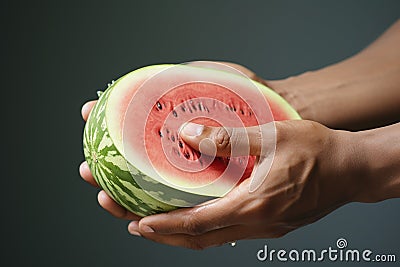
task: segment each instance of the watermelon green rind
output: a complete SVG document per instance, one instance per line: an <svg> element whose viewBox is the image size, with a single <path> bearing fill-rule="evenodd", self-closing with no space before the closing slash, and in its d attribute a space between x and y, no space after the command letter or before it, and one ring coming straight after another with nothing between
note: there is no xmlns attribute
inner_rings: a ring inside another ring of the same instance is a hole
<svg viewBox="0 0 400 267"><path fill-rule="evenodd" d="M105 110L108 96L118 81L103 93L91 112L84 130L84 153L90 169L96 181L115 201L123 206L130 211L141 216L144 216L156 213L163 212L175 209L176 207L166 204L155 199L150 196L140 188L132 177L124 159L114 145L107 128L105 117ZM141 175L139 172L137 175Z"/></svg>
<svg viewBox="0 0 400 267"><path fill-rule="evenodd" d="M97 183L118 203L130 211L141 216L146 216L152 214L169 211L184 206L189 206L193 203L197 203L207 201L211 197L203 196L198 196L171 188L156 181L135 168L125 160L123 155L116 147L109 133L106 117L105 118L109 96L111 92L123 77L122 77L107 89L100 97L90 114L85 127L84 136L84 153L90 169ZM142 185L146 185L146 190L139 186L137 182L139 179ZM154 195L158 195L158 199L153 198Z"/></svg>

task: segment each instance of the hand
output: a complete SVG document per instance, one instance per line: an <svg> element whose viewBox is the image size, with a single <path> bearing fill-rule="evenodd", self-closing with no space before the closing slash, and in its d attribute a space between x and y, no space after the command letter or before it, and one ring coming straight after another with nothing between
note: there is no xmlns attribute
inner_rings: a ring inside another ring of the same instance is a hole
<svg viewBox="0 0 400 267"><path fill-rule="evenodd" d="M284 121L275 123L276 129L277 149L271 170L259 188L253 192L249 192L250 179L245 180L233 190L223 197L192 208L184 208L167 213L149 216L129 224L128 229L132 234L139 235L156 242L195 249L203 249L211 246L215 246L241 239L266 238L279 237L302 226L316 221L341 206L353 200L358 193L359 187L356 180L357 176L356 170L348 156L353 151L350 140L352 133L331 130L315 122L307 121ZM228 129L213 127L203 127L202 133L198 136L189 136L190 132L199 132L189 130L197 124L189 124L181 131L181 137L193 148L198 149L201 141L208 137L215 144L214 148L207 146L202 146L202 152L206 154L213 154L216 146L218 156L229 156L233 144L240 147L243 141L243 136L248 134L250 145L250 154L259 156L262 139L260 138L260 128L256 127ZM270 125L263 125L261 129L266 129Z"/></svg>

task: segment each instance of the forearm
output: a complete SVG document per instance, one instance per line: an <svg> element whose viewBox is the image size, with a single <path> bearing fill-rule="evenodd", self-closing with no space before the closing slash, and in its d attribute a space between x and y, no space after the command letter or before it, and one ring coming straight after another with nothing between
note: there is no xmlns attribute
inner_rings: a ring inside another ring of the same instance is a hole
<svg viewBox="0 0 400 267"><path fill-rule="evenodd" d="M400 41L400 20L390 28L375 42L358 54L348 59L317 71L310 72L283 80L267 82L270 86L287 99L299 112L303 118L320 122L330 127L355 130L374 127L397 121L400 117L400 51L399 47Z"/></svg>
<svg viewBox="0 0 400 267"><path fill-rule="evenodd" d="M362 155L360 164L364 171L366 189L361 199L367 202L374 202L391 198L400 197L400 123L380 128L356 133L356 137L359 141Z"/></svg>
<svg viewBox="0 0 400 267"><path fill-rule="evenodd" d="M341 155L337 165L338 169L342 169L341 173L345 174L348 181L348 188L352 188L353 192L351 201L366 202L377 202L386 199L400 197L400 123L376 129L351 133L353 132L338 131L338 135L340 142L339 154Z"/></svg>

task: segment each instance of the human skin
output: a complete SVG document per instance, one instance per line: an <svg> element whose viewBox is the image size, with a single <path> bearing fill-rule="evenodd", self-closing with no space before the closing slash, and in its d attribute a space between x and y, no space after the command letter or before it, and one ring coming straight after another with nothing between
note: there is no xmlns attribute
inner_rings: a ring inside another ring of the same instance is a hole
<svg viewBox="0 0 400 267"><path fill-rule="evenodd" d="M277 147L272 167L263 183L254 193L249 191L250 180L246 180L225 196L192 208L185 208L170 212L141 218L118 205L103 191L99 191L98 200L102 207L118 218L132 220L128 227L129 232L162 243L196 249L201 249L241 239L279 237L302 226L313 222L348 202L375 202L390 198L400 197L400 123L371 130L355 132L331 129L325 126L338 129L363 129L377 126L398 120L400 116L400 50L396 49L400 40L400 25L398 21L376 41L360 53L344 61L320 70L277 81L265 81L243 66L228 63L250 77L268 85L288 100L306 120L275 122ZM259 134L266 125L255 128L230 129L203 127L202 135L190 136L190 128L197 125L189 125L181 131L181 136L192 148L199 149L200 140L208 139L214 142L218 155L228 156L234 144L240 146L242 140L237 137L246 133L249 137L251 154L259 156L263 141ZM97 186L85 161L80 167L81 176L91 184ZM85 121L95 102L91 100L81 109Z"/></svg>

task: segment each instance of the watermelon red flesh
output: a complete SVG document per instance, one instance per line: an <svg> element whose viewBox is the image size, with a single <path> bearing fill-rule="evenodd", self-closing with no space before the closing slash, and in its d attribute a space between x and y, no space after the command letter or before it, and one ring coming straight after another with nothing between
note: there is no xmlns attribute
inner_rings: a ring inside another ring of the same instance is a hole
<svg viewBox="0 0 400 267"><path fill-rule="evenodd" d="M146 120L145 132L144 136L146 152L154 168L159 172L167 174L170 183L186 187L197 187L207 185L219 179L227 169L228 164L232 163L229 178L223 181L229 187L251 176L256 157L254 156L230 157L226 158L216 157L210 165L201 171L196 171L201 163L200 159L201 153L192 149L179 137L178 130L180 126L186 122L188 118L192 122L209 126L244 127L261 125L254 114L253 108L261 109L261 107L251 107L239 96L227 88L211 83L198 82L194 83L187 83L170 90L155 102ZM274 103L274 108L272 109L274 120L290 119L289 115L278 105ZM225 119L223 123L218 122L211 117L216 113L225 118L234 112L237 117L230 120ZM200 99L211 98L217 101L216 105L208 105ZM266 114L261 123L271 122L273 117ZM178 159L179 166L170 163L173 156ZM163 147L162 142L170 143ZM188 173L188 170L192 168L194 172ZM174 124L170 125L173 119ZM198 117L193 119L189 117Z"/></svg>
<svg viewBox="0 0 400 267"><path fill-rule="evenodd" d="M253 168L255 160L254 156L249 156L225 158L216 157L209 166L200 171L196 171L203 163L200 152L194 150L179 137L178 128L192 117L192 122L209 126L241 127L258 125L257 120L251 108L237 95L224 87L214 84L197 82L182 85L175 88L164 95L155 103L146 121L145 134L145 143L147 154L154 167L161 172L168 173L171 182L190 186L203 186L211 183L223 175L229 163L233 164L231 172L244 173L239 177L232 176L232 180L227 180L226 183L236 183L238 179L242 180L249 177ZM225 118L233 117L230 121L218 122L214 119L216 113ZM173 156L179 165L175 167L170 161ZM189 176L187 169L194 170ZM168 143L163 148L162 141ZM232 116L233 111L237 116ZM211 97L212 101L206 100Z"/></svg>
<svg viewBox="0 0 400 267"><path fill-rule="evenodd" d="M215 186L212 182L216 180L229 164L231 173L240 173L232 179L237 181L250 175L254 162L254 157L243 157L229 160L218 158L205 170L198 172L182 171L175 167L168 159L177 150L181 155L179 167L191 165L197 168L193 162L199 155L187 146L179 149L179 138L176 134L179 127L186 121L181 119L181 114L176 118L178 122L169 128L169 137L164 126L163 138L160 138L160 131L167 116L174 118L171 114L174 108L182 102L203 97L207 97L221 101L229 110L215 110L209 107L210 111L218 114L223 117L234 114L239 118L238 123L222 123L223 126L239 127L263 124L275 120L299 118L297 114L279 95L262 85L230 73L187 66L154 66L135 75L128 75L118 83L118 90L111 94L106 110L107 114L107 123L110 134L117 147L132 166L157 181L179 190L201 195L214 196L220 196L226 193L233 184L228 172ZM166 150L162 148L161 141L172 137L174 133L175 143L171 138ZM198 119L193 121L210 125L214 125L211 119ZM268 107L265 110L266 102L272 103L274 107L272 116ZM165 106L164 113L157 109L158 102ZM254 114L258 120L250 119L249 114ZM204 117L209 117L209 114L195 114ZM189 152L189 159L185 158L185 152ZM229 108L236 109L233 113ZM201 80L206 82L193 82ZM178 108L175 113L180 113ZM167 92L162 90L169 88Z"/></svg>

